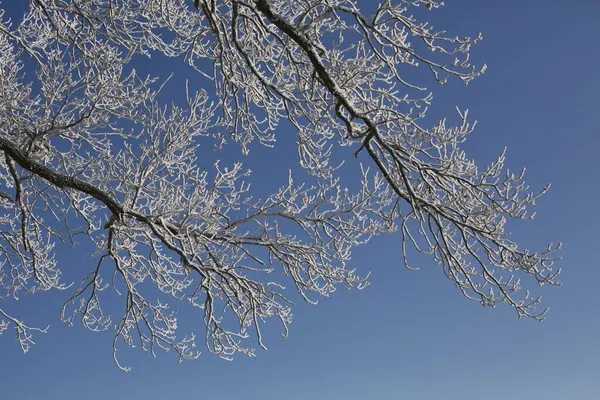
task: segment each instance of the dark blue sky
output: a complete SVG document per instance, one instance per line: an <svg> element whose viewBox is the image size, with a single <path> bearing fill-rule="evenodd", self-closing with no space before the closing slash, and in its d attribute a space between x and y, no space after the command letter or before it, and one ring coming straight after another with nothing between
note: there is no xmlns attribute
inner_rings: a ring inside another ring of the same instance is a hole
<svg viewBox="0 0 600 400"><path fill-rule="evenodd" d="M600 272L596 254L600 219L597 152L600 147L597 118L600 101L600 54L597 49L599 37L600 2L589 0L561 1L553 0L505 1L449 0L445 11L431 12L433 25L460 34L484 33L484 41L473 50L472 59L477 63L488 63L488 72L465 87L457 83L436 88L431 118L452 114L455 105L470 109L470 115L480 123L467 144L469 154L485 164L508 146L507 164L512 170L527 166L527 180L534 190L552 182L552 190L538 202L536 220L512 225L513 237L526 247L538 249L550 241L563 241L562 288L538 288L526 281L552 307L544 323L519 319L507 305L491 310L465 300L427 256L413 260L422 268L416 273L401 268L398 236L381 237L357 250L350 266L372 273L371 286L361 292L340 291L317 306L297 305L289 339L282 340L267 327L267 350L250 359L238 355L232 362L223 361L205 351L198 360L177 364L174 355L161 353L156 360L145 352L123 350L123 361L134 369L128 374L117 369L111 358L111 333L95 334L78 327L70 328L59 322L59 308L67 293L43 294L22 302L23 309L52 325L49 334L37 336L37 345L26 355L21 354L10 331L0 337L0 399L71 399L142 398L148 400L169 398L320 399L506 399L600 399ZM87 268L80 251L62 252L60 260L71 268ZM273 165L266 163L254 173L268 174ZM1 6L10 9L13 1L4 1Z"/></svg>

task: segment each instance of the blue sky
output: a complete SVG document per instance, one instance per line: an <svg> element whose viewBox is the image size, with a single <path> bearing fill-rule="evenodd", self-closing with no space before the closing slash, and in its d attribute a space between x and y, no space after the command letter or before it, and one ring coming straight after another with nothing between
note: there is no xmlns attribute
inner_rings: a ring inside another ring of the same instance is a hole
<svg viewBox="0 0 600 400"><path fill-rule="evenodd" d="M430 119L453 113L454 105L470 109L470 115L480 123L466 146L470 154L484 164L508 146L507 165L514 170L527 165L527 180L535 190L551 182L552 190L538 202L536 220L512 225L513 237L528 248L539 248L549 241L563 241L562 288L533 288L552 307L544 323L519 319L507 305L491 310L465 300L427 256L413 259L422 268L418 273L401 268L398 235L377 238L370 244L356 250L351 266L363 272L372 271L371 286L361 292L340 291L317 306L297 305L289 339L279 339L277 330L267 328L267 350L250 359L238 355L233 362L222 361L205 351L198 360L177 364L174 355L161 353L157 359L141 351L123 351L124 362L134 368L129 374L116 369L111 356L112 335L91 333L79 327L69 328L59 322L59 310L66 293L43 294L22 302L22 308L52 325L48 335L37 336L37 344L26 356L21 353L10 332L0 337L0 397L8 399L68 399L142 398L147 400L173 398L316 399L507 399L595 399L600 397L600 303L597 232L600 227L599 187L595 185L600 175L597 153L600 143L595 119L600 102L600 54L595 48L600 38L597 25L600 3L590 0L568 2L551 0L507 1L448 1L444 11L429 13L435 26L460 34L484 33L484 41L473 50L473 61L488 64L488 72L465 87L457 83L436 88ZM79 251L60 253L65 266L86 268L87 261ZM255 167L255 176L272 172L271 163ZM8 10L14 0L1 3Z"/></svg>

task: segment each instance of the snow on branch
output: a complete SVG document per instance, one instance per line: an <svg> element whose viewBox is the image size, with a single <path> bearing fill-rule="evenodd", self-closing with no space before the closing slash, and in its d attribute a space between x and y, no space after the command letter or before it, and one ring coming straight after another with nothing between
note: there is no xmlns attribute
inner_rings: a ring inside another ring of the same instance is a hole
<svg viewBox="0 0 600 400"><path fill-rule="evenodd" d="M54 289L71 291L61 313L64 321L94 330L114 330L114 357L120 344L175 351L182 360L199 356L194 334L179 334L177 312L168 304L187 302L203 317L207 349L228 360L234 353L255 354L245 340L252 335L265 348L261 327L270 317L280 321L285 337L292 317L293 292L312 303L342 287L363 289L368 281L347 267L353 248L380 234L399 231L404 264L411 269L410 247L429 256L466 297L487 306L508 302L519 315L541 319L546 311L536 309L540 299L521 289L521 277L542 284L557 284L553 244L540 251L527 251L510 240L504 227L509 220L533 218L531 207L546 190L531 193L520 174L504 169L504 152L487 168L479 168L459 146L474 128L467 112L458 110L458 125L450 127L445 119L427 127L426 111L433 98L424 81L415 82L410 72L420 68L430 72L434 84L457 78L466 84L486 70L470 63L469 51L482 37L455 37L413 17L415 10L433 11L444 4L430 0L379 1L367 15L364 2L349 0L46 0L34 0L20 21L10 24L0 10L0 256L1 299ZM251 173L242 163L205 165L202 144L212 142L220 150L233 141L247 154L253 141L274 147L282 124L291 124L297 133L298 163L313 178L297 183L291 174L272 194L250 192ZM212 88L194 92L188 83L180 98L166 104L160 91L170 83L139 75L135 68L140 59L159 55L185 62L197 72L187 78L209 81ZM78 244L81 237L89 239L96 249L86 278L72 286L61 282L63 267L53 258L56 243ZM24 352L32 343L32 327L0 309L0 333L13 326ZM348 183L332 161L333 152L344 155L347 163L362 161L358 185ZM125 307L120 315L105 310L105 296L111 291L120 295Z"/></svg>

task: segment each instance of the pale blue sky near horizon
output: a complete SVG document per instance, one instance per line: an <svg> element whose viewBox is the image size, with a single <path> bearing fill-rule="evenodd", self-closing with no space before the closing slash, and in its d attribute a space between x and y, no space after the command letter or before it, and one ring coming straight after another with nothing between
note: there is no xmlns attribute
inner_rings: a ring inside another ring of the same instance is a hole
<svg viewBox="0 0 600 400"><path fill-rule="evenodd" d="M560 1L505 1L449 0L444 10L428 13L435 27L462 35L482 32L485 39L472 50L472 61L489 65L486 73L466 86L454 82L441 87L430 86L435 95L429 121L454 113L454 106L468 109L479 125L464 147L483 166L507 146L507 167L517 170L527 166L527 182L536 190L551 182L551 191L538 202L536 220L511 225L514 238L525 247L538 250L550 241L563 241L561 287L538 287L526 276L522 282L543 297L550 310L544 322L517 319L514 310L503 304L492 310L466 300L427 256L413 259L422 270L414 272L402 268L399 235L382 236L355 250L351 266L364 273L371 270L371 286L362 291L339 290L316 306L297 304L288 339L278 338L279 328L274 320L267 326L267 351L258 351L255 359L237 355L232 362L222 361L205 350L199 359L178 364L172 354L160 353L156 359L138 349L121 351L124 363L134 369L126 374L113 365L111 333L92 333L78 326L69 328L59 321L59 309L68 293L48 293L23 300L24 309L52 326L47 335L36 335L37 344L25 356L18 347L11 330L0 337L0 399L71 399L142 398L148 400L169 398L320 399L356 399L495 400L506 399L583 400L600 398L600 302L597 233L600 227L598 150L600 146L597 118L600 101L600 53L596 48L599 38L600 2L590 0ZM61 251L59 260L72 267L86 268L89 261L78 249L70 253ZM255 168L254 179L270 178L277 148L263 152L274 156ZM0 2L9 13L16 0Z"/></svg>

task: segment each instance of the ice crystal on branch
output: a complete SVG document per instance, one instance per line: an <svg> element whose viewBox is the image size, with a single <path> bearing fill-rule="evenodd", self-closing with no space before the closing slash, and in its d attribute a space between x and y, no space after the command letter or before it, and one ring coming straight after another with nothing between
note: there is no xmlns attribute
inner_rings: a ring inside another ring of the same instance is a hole
<svg viewBox="0 0 600 400"><path fill-rule="evenodd" d="M482 36L457 38L413 17L414 10L433 11L444 4L428 0L379 1L364 13L364 2L349 0L31 0L26 14L14 25L0 14L0 171L0 271L3 299L53 289L72 291L62 310L62 319L95 330L115 329L114 352L120 343L150 350L174 350L182 358L198 357L194 334L181 336L172 303L189 302L204 320L207 349L227 359L237 352L253 354L245 339L252 334L264 348L260 327L268 319L279 319L286 334L291 318L290 289L311 303L340 287L363 288L367 282L347 266L353 248L380 234L400 230L404 264L409 267L409 246L430 256L466 296L490 307L503 302L515 308L520 316L542 318L544 311L534 310L540 299L521 293L520 277L532 276L538 282L555 284L553 246L541 252L524 251L508 238L504 227L508 220L530 218L529 208L542 193L529 192L522 175L504 171L504 154L488 167L480 170L459 146L474 127L463 110L458 112L460 124L450 127L444 119L427 128L424 118L432 97L424 82L413 82L407 70L426 69L438 83L457 78L467 84L486 69L469 63L469 50ZM313 179L297 183L292 176L276 191L255 196L248 185L255 178L240 162L206 168L200 143L237 143L245 154L253 140L272 147L284 122L296 129L299 164ZM189 64L197 72L188 79L208 79L213 86L197 93L186 86L183 105L165 104L160 95L165 80L141 76L135 69L140 59L160 55ZM80 236L90 238L96 249L88 276L71 286L60 282L62 268L52 253L57 241L76 245ZM335 149L350 162L361 156L360 188L349 191L331 159ZM0 332L15 327L21 348L28 350L34 330L1 307ZM105 311L103 298L110 290L119 294L125 306L121 316Z"/></svg>

